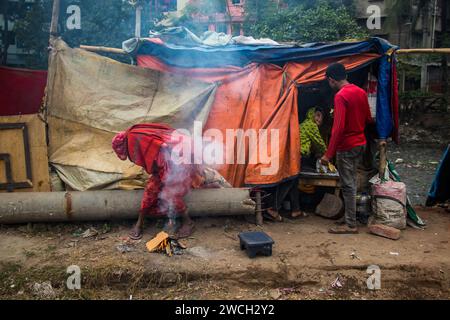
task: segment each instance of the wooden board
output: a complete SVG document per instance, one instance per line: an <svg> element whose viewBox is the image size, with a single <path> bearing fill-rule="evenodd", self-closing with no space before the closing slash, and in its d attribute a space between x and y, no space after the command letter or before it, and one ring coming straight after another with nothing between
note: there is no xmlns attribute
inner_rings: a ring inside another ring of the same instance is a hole
<svg viewBox="0 0 450 320"><path fill-rule="evenodd" d="M299 180L299 184L302 185L310 185L324 187L339 187L340 185L339 180L329 178L311 177L300 177Z"/></svg>
<svg viewBox="0 0 450 320"><path fill-rule="evenodd" d="M46 138L46 132L45 123L36 115L25 115L0 117L0 124L25 123L28 129L28 136L32 177L31 182L33 187L22 189L17 189L13 192L46 192L50 191L50 184ZM9 154L12 172L12 177L15 182L23 182L27 181L26 166L23 133L23 129L2 129L0 132L0 154ZM0 183L7 183L6 174L5 161L0 160ZM6 192L6 190L0 190L0 192Z"/></svg>

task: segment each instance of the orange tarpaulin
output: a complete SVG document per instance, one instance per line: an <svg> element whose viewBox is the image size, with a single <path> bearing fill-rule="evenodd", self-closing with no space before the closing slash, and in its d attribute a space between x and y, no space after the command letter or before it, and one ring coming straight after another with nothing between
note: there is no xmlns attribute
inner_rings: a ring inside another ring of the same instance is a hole
<svg viewBox="0 0 450 320"><path fill-rule="evenodd" d="M237 164L235 159L234 163L226 162L218 171L235 187L241 187L245 185L269 185L297 175L300 171L300 143L297 101L297 85L325 80L325 70L330 63L339 62L345 65L348 71L372 62L381 56L377 54L368 53L353 55L335 59L328 59L298 63L292 62L287 63L282 67L270 64L250 64L243 68L234 67L203 69L187 69L168 66L153 56L138 56L138 65L144 67L166 72L172 72L191 76L209 82L220 82L204 131L211 129L219 129L225 138L227 129L254 129L258 132L262 129L267 129L268 155L272 162L267 165L261 158L250 162L249 145L245 143L245 164ZM271 145L272 129L276 129L278 133L278 147ZM274 168L273 172L263 173L262 169ZM224 150L224 154L233 153L233 149ZM233 147L235 155L238 147Z"/></svg>

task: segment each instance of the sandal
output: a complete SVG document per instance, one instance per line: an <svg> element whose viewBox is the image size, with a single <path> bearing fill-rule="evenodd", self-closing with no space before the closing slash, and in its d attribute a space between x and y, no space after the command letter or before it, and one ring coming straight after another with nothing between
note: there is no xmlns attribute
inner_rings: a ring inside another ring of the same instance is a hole
<svg viewBox="0 0 450 320"><path fill-rule="evenodd" d="M267 209L266 212L266 214L264 214L265 217L272 221L277 222L282 222L283 220L282 216L276 211L272 209Z"/></svg>
<svg viewBox="0 0 450 320"><path fill-rule="evenodd" d="M346 225L344 226L337 226L329 229L328 232L332 234L358 234L358 229L355 227L353 227L353 228Z"/></svg>
<svg viewBox="0 0 450 320"><path fill-rule="evenodd" d="M294 219L301 217L307 217L307 214L305 212L301 211L294 211L296 212L291 212L290 216L293 220Z"/></svg>
<svg viewBox="0 0 450 320"><path fill-rule="evenodd" d="M195 229L195 226L193 222L188 222L190 223L184 223L179 229L175 235L174 238L178 240L179 239L187 238L191 236Z"/></svg>
<svg viewBox="0 0 450 320"><path fill-rule="evenodd" d="M143 235L143 229L141 228L139 229L135 227L133 227L133 228L130 232L128 236L131 240L138 240L142 239Z"/></svg>

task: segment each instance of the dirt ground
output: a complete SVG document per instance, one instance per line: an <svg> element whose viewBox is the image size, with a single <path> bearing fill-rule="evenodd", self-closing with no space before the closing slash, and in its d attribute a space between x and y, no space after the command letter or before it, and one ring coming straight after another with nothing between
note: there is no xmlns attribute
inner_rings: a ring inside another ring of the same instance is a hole
<svg viewBox="0 0 450 320"><path fill-rule="evenodd" d="M145 245L162 227L162 221L148 221L143 241L128 243L125 238L133 222L82 224L39 224L16 226L0 226L0 299L234 299L450 299L450 214L441 208L426 208L416 206L418 213L428 224L426 230L407 228L398 242L368 234L366 227L361 227L359 235L331 235L326 231L334 222L313 215L297 220L286 220L282 223L267 223L261 228L243 217L196 219L196 233L185 242L188 248L180 255L169 257L163 254L147 252ZM407 186L411 201L417 205L423 204L446 143L435 139L427 143L419 143L406 127L402 146L389 145L389 159L397 161L396 167ZM263 229L274 239L273 256L251 259L239 248L238 232ZM81 268L81 289L72 291L66 288L67 268L75 264ZM372 264L381 269L381 290L368 290L366 282L369 276L367 269ZM83 232L93 229L99 231L97 235L83 237ZM332 283L339 277L342 288L333 288ZM425 132L419 137L432 137Z"/></svg>
<svg viewBox="0 0 450 320"><path fill-rule="evenodd" d="M388 151L390 161L399 163L394 165L402 180L407 186L407 190L410 200L413 205L424 205L437 168L440 160L447 146L438 145L437 144L426 146L409 143L397 145L391 144Z"/></svg>
<svg viewBox="0 0 450 320"><path fill-rule="evenodd" d="M295 220L287 220L283 223L266 223L263 228L275 241L272 257L248 258L239 246L238 232L260 229L243 218L227 218L201 219L196 221L197 230L193 237L186 241L188 248L180 255L169 257L160 253L148 253L144 243L160 230L157 222L149 222L142 241L131 244L127 247L130 252L121 253L116 247L122 244L132 223L96 224L40 224L10 227L3 226L0 230L0 298L5 299L71 299L75 298L96 299L310 299L450 299L450 214L441 209L424 210L419 208L418 212L428 223L429 227L425 230L408 229L403 232L400 240L394 241L368 234L364 226L359 235L332 235L327 233L327 228L333 225L332 221L313 216ZM66 288L67 268L71 265L78 265L81 269L81 290L71 291ZM366 270L369 265L378 265L381 271L381 289L376 291L368 290L366 283L368 276ZM83 238L80 233L90 227L100 231L97 236ZM339 275L343 288L332 288L331 284ZM52 284L49 290L39 285L48 281Z"/></svg>
<svg viewBox="0 0 450 320"><path fill-rule="evenodd" d="M388 147L388 158L393 162L397 162L395 166L400 175L401 179L406 183L409 196L412 203L418 205L424 204L436 170L440 160L450 141L450 113L428 112L430 113L413 113L408 116L409 120L401 123L400 128L400 145L390 143Z"/></svg>

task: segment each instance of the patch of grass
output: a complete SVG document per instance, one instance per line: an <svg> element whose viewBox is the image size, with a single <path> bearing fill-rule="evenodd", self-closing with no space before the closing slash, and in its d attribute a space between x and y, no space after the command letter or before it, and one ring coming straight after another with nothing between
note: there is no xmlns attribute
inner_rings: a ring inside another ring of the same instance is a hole
<svg viewBox="0 0 450 320"><path fill-rule="evenodd" d="M23 254L24 254L26 258L31 258L36 256L36 252L30 250L24 249L23 250Z"/></svg>
<svg viewBox="0 0 450 320"><path fill-rule="evenodd" d="M111 225L108 223L104 223L102 227L101 233L104 233L102 234L110 232L112 229Z"/></svg>
<svg viewBox="0 0 450 320"><path fill-rule="evenodd" d="M21 277L16 277L16 275L20 273L22 267L20 264L13 262L0 262L0 296L7 295L11 294L17 290L17 288L21 287L23 283Z"/></svg>
<svg viewBox="0 0 450 320"><path fill-rule="evenodd" d="M48 253L50 253L55 251L57 247L54 245L48 245L46 249L44 250Z"/></svg>
<svg viewBox="0 0 450 320"><path fill-rule="evenodd" d="M3 278L9 274L17 272L20 270L21 266L20 264L13 262L0 262L0 281L4 279Z"/></svg>

